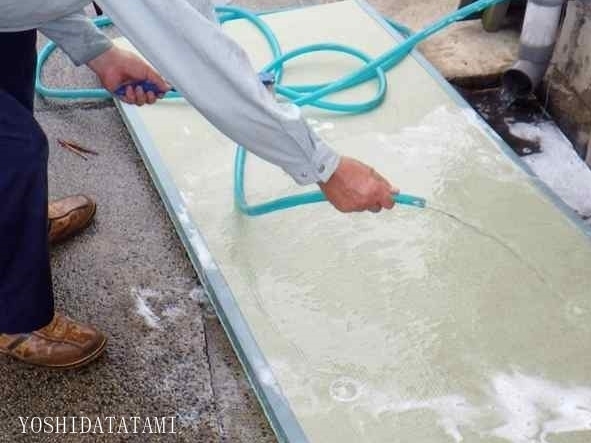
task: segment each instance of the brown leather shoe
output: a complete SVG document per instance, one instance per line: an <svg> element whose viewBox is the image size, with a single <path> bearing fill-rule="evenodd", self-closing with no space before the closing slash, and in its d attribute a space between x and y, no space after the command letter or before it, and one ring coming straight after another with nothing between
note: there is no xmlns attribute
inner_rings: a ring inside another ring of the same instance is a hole
<svg viewBox="0 0 591 443"><path fill-rule="evenodd" d="M96 205L94 201L85 195L75 195L58 200L50 203L48 207L49 229L49 241L51 245L67 239L81 231L90 224L96 212Z"/></svg>
<svg viewBox="0 0 591 443"><path fill-rule="evenodd" d="M20 360L26 363L53 369L71 369L85 366L103 353L107 341L105 336L94 327L77 322L63 315L56 313L50 324L38 330L31 333L9 335L0 333L0 352Z"/></svg>

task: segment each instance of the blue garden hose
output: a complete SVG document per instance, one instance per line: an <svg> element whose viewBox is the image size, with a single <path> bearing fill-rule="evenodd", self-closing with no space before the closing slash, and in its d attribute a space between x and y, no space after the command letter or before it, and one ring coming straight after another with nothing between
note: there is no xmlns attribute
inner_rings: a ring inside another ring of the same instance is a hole
<svg viewBox="0 0 591 443"><path fill-rule="evenodd" d="M36 92L42 96L49 98L66 99L109 99L113 98L113 94L108 90L101 88L64 89L58 88L49 88L44 85L41 78L42 70L43 66L49 57L57 47L54 42L48 42L38 54L36 72L36 82L35 86ZM103 16L93 20L95 25L100 28L111 25L112 21L109 17ZM177 92L171 92L166 95L167 98L180 97Z"/></svg>
<svg viewBox="0 0 591 443"><path fill-rule="evenodd" d="M386 21L406 38L395 47L374 59L364 53L345 45L331 43L317 44L301 47L283 54L278 41L271 29L259 16L241 8L224 6L215 8L221 23L238 19L246 19L261 31L268 43L273 55L273 60L262 69L263 73L274 73L276 81L275 92L289 99L296 105L301 106L307 105L340 113L357 114L368 112L378 107L386 99L387 83L385 72L398 64L413 50L415 46L437 32L456 22L484 9L508 0L479 0L451 13L417 33L391 20ZM361 60L365 65L358 70L330 83L301 85L282 85L283 67L287 61L315 52L332 52L345 53ZM246 200L244 189L244 175L246 151L242 146L237 146L235 158L234 181L234 197L237 208L243 213L251 216L260 215L301 205L326 201L324 194L319 191L292 195L255 205L249 205ZM114 97L112 93L104 89L58 89L45 87L41 80L42 66L56 47L55 43L50 42L39 52L36 74L36 90L40 95L51 98L70 99L106 99ZM362 103L348 104L337 103L326 100L329 95L347 89L355 87L370 80L377 80L377 90L374 97ZM426 202L423 198L402 194L395 194L392 199L397 203L419 207L425 207ZM112 23L108 17L101 17L93 20L97 27L105 27ZM165 94L164 98L177 98L181 95L174 90ZM139 83L150 88L144 81Z"/></svg>

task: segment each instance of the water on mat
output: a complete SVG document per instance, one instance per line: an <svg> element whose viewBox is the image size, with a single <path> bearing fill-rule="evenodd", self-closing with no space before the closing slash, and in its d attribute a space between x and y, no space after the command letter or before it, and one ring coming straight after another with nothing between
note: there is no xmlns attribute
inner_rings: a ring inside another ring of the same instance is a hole
<svg viewBox="0 0 591 443"><path fill-rule="evenodd" d="M483 131L472 110L457 105L416 61L408 59L388 74L391 92L381 110L362 116L336 116L306 109L310 124L343 154L355 156L372 165L408 193L425 196L431 209L400 207L389 213L342 215L323 203L254 218L239 215L232 206L232 144L183 103L166 103L138 111L186 204L177 217L193 220L204 237L212 257L201 264L206 268L217 264L270 367L258 373L258 379L284 396L310 441L325 443L391 442L576 443L591 439L591 304L588 265L591 261L589 240L499 148L500 140ZM286 49L318 41L351 42L375 56L392 45L392 38L354 2L344 2L266 17ZM246 169L246 193L252 203L301 190L286 175L250 154ZM311 57L290 68L288 75L305 83L307 75L335 78L352 65L338 57L315 64ZM235 24L226 28L245 45L258 66L269 58L264 45L248 25ZM340 98L367 96L371 84Z"/></svg>

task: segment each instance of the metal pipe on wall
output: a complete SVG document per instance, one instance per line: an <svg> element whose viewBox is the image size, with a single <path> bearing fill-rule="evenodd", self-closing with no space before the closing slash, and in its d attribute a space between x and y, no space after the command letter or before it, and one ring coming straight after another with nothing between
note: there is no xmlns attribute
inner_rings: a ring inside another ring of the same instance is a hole
<svg viewBox="0 0 591 443"><path fill-rule="evenodd" d="M563 4L565 0L528 0L520 41L519 58L515 64L503 74L503 82L505 89L513 96L524 96L534 91L542 79L549 65L557 38Z"/></svg>

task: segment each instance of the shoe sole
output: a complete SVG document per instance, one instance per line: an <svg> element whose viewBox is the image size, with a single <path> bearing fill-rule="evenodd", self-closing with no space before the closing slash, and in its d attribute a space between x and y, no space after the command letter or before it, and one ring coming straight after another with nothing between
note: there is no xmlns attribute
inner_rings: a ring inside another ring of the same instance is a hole
<svg viewBox="0 0 591 443"><path fill-rule="evenodd" d="M74 362L70 363L66 365L49 365L36 363L28 361L17 356L11 353L4 350L0 349L0 354L6 355L26 364L53 370L68 370L77 369L85 366L91 363L100 357L104 352L106 348L107 339L106 336L96 350L89 355L82 358Z"/></svg>
<svg viewBox="0 0 591 443"><path fill-rule="evenodd" d="M83 224L80 227L77 231L72 233L69 235L63 235L52 240L50 243L51 246L54 246L67 240L75 236L87 228L92 222L97 211L97 206L95 201L86 196L85 196L92 204L92 211L89 216L87 221ZM63 216L66 216L78 209L74 209Z"/></svg>

